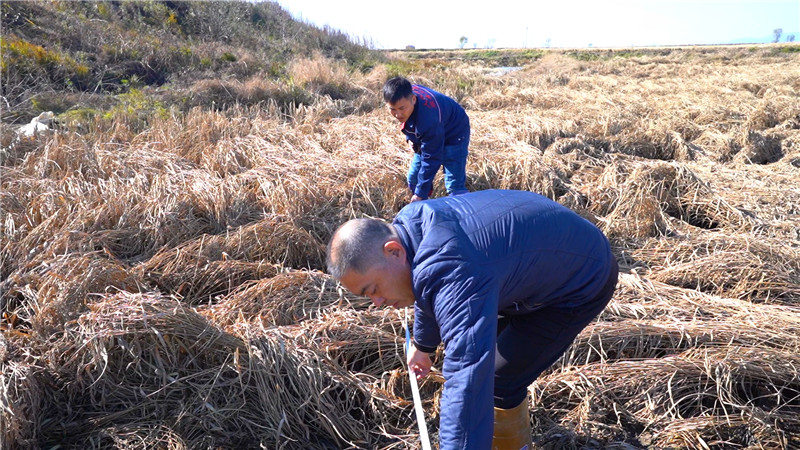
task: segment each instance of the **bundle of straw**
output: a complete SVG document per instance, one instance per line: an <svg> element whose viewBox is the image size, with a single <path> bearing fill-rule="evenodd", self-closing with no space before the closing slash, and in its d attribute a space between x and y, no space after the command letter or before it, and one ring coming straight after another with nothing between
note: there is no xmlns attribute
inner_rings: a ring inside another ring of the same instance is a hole
<svg viewBox="0 0 800 450"><path fill-rule="evenodd" d="M595 203L594 212L604 216L602 229L612 237L640 238L665 235L675 231L670 229L670 217L692 226L707 229L723 228L741 231L748 223L745 215L718 195L705 183L684 166L673 163L660 162L656 163L630 161L624 169L619 166L609 165L600 181L599 194L590 193L590 198L607 198L608 200Z"/></svg>
<svg viewBox="0 0 800 450"><path fill-rule="evenodd" d="M57 389L47 391L49 408L40 415L39 444L85 445L89 442L107 442L128 437L147 441L142 444L149 448L160 441L155 429L162 431L170 446L191 448L224 446L302 448L310 446L368 446L383 439L378 428L382 417L364 384L317 353L301 349L260 327L243 327L237 335L222 332L200 315L173 299L152 294L131 294L121 293L91 304L91 311L78 320L77 326L56 343L44 357Z"/></svg>
<svg viewBox="0 0 800 450"><path fill-rule="evenodd" d="M102 295L121 291L138 292L144 289L145 282L120 262L109 258L101 252L71 253L43 261L38 265L25 271L19 271L4 284L6 299L19 299L4 306L16 314L30 321L31 328L39 337L46 339L52 334L63 330L65 323L73 320L86 311L85 305Z"/></svg>
<svg viewBox="0 0 800 450"><path fill-rule="evenodd" d="M162 267L160 272L152 271L144 273L146 279L152 283L163 292L180 296L186 303L195 304L201 304L213 301L216 297L226 295L235 290L248 281L272 277L277 273L278 269L276 265L263 263L234 260L213 261L203 260L197 260L186 264ZM153 258L161 258L160 253Z"/></svg>
<svg viewBox="0 0 800 450"><path fill-rule="evenodd" d="M728 444L748 445L748 435L758 434L760 444L781 448L782 435L794 433L800 416L796 400L800 388L797 353L749 347L724 347L685 352L680 356L647 360L592 364L564 372L555 372L536 381L531 387L534 405L545 409L554 421L577 430L611 438L615 435L637 433L644 427L656 434L674 421L682 421L691 417L713 417L717 423L723 424L742 416L748 419L744 433ZM773 432L766 435L759 433L767 423ZM697 429L696 433L712 431Z"/></svg>
<svg viewBox="0 0 800 450"><path fill-rule="evenodd" d="M332 360L351 372L379 377L386 372L403 368L405 359L402 347L404 343L402 327L396 314L392 311L379 311L371 309L364 311L359 311L347 307L323 312L318 317L303 322L296 335L297 343L301 347L318 349Z"/></svg>
<svg viewBox="0 0 800 450"><path fill-rule="evenodd" d="M622 273L620 277L614 297L598 319L605 321L626 321L632 319L645 320L655 320L671 323L676 321L715 320L739 321L747 326L760 329L781 335L800 336L800 320L797 306L776 304L756 303L746 300L719 296L674 286L635 275Z"/></svg>
<svg viewBox="0 0 800 450"><path fill-rule="evenodd" d="M683 322L675 321L628 320L616 322L596 322L587 327L575 340L569 350L551 370L566 369L572 366L579 366L599 362L652 359L677 355L687 350L713 347L744 346L769 348L789 352L800 352L800 340L790 332L755 328L737 318L726 319Z"/></svg>
<svg viewBox="0 0 800 450"><path fill-rule="evenodd" d="M781 138L775 135L752 130L746 133L746 138L743 139L745 145L734 157L734 161L741 164L767 164L776 162L781 159L784 155L781 149Z"/></svg>
<svg viewBox="0 0 800 450"><path fill-rule="evenodd" d="M325 308L346 305L364 309L369 305L368 300L345 293L332 278L320 272L298 271L291 271L279 274L271 278L245 284L236 291L222 298L215 304L200 309L201 313L218 326L225 328L232 326L240 321L247 322L254 321L265 326L279 326L292 325L318 317Z"/></svg>
<svg viewBox="0 0 800 450"><path fill-rule="evenodd" d="M697 258L693 261L674 265L653 273L651 277L655 280L682 287L696 289L714 294L773 303L796 304L800 296L800 273L788 271L786 266L771 266L757 260L746 254L718 252L712 255Z"/></svg>
<svg viewBox="0 0 800 450"><path fill-rule="evenodd" d="M650 277L655 280L682 287L699 290L713 294L766 302L779 302L792 305L800 296L800 253L780 239L742 234L714 232L685 237L653 239L646 241L640 249L631 250L631 255L647 263L651 270Z"/></svg>
<svg viewBox="0 0 800 450"><path fill-rule="evenodd" d="M226 294L246 281L273 276L277 271L276 265L280 264L292 267L321 267L324 251L322 244L307 232L278 217L271 217L220 235L203 235L173 248L162 250L138 268L145 279L153 283L165 292L179 294L191 302L206 302L214 295Z"/></svg>
<svg viewBox="0 0 800 450"><path fill-rule="evenodd" d="M650 445L656 448L726 448L737 443L743 446L753 446L748 443L757 442L764 448L783 448L790 449L800 447L800 434L794 431L800 429L800 419L793 417L782 417L778 418L744 415L738 416L730 415L723 418L715 416L703 416L672 420L661 429L654 433L650 441Z"/></svg>

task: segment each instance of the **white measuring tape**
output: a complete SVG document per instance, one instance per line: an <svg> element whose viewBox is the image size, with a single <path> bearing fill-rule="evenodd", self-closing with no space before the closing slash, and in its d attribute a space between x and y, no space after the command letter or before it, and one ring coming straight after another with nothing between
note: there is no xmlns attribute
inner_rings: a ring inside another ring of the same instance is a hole
<svg viewBox="0 0 800 450"><path fill-rule="evenodd" d="M411 386L416 416L420 433L420 437L423 450L430 450L431 446L428 434L427 427L425 420L424 412L421 401L416 375L408 364L409 351L411 343L410 334L408 324L408 310L406 307L403 319L403 324L405 331L406 340L405 345L405 351L409 377Z"/></svg>

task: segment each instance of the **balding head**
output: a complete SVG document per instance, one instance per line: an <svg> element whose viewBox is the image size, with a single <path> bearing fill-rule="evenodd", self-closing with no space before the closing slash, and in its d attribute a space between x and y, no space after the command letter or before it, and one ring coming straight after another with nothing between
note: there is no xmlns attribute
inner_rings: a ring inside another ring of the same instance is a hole
<svg viewBox="0 0 800 450"><path fill-rule="evenodd" d="M328 273L337 279L341 279L350 269L360 273L364 273L368 268L383 265L383 252L384 244L390 240L397 238L397 233L391 225L379 219L362 218L348 221L339 227L335 232L328 245L327 254L327 261Z"/></svg>

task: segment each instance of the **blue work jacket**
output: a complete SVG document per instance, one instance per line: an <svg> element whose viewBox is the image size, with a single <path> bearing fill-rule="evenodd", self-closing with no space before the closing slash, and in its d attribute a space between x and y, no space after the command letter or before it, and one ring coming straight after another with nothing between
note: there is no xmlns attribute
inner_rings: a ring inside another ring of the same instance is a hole
<svg viewBox="0 0 800 450"><path fill-rule="evenodd" d="M464 109L452 98L426 87L418 85L412 85L412 91L417 100L413 112L403 124L401 129L407 140L412 142L419 151L421 158L420 170L416 182L415 194L423 198L427 198L433 187L433 181L442 164L445 145L455 145L470 138L470 128L469 119Z"/></svg>
<svg viewBox="0 0 800 450"><path fill-rule="evenodd" d="M487 449L492 446L494 365L498 315L528 314L545 306L574 307L593 300L600 292L610 276L613 258L608 240L598 228L566 207L536 193L520 191L486 190L461 195L411 203L400 211L393 223L406 250L411 268L415 299L414 342L419 349L432 353L441 342L446 347L443 368L445 383L441 403L439 438L441 449Z"/></svg>

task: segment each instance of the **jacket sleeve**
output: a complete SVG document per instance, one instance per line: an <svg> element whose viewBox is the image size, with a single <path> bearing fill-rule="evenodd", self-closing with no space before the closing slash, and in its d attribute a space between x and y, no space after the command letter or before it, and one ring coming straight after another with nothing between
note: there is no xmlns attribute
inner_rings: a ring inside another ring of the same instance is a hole
<svg viewBox="0 0 800 450"><path fill-rule="evenodd" d="M498 295L490 277L477 274L474 265L462 263L455 265L449 281L443 282L434 300L434 312L445 347L445 357L443 368L445 383L440 406L441 412L439 434L440 449L487 449L491 447L493 424L493 408L494 374Z"/></svg>
<svg viewBox="0 0 800 450"><path fill-rule="evenodd" d="M441 341L439 330L434 317L430 315L425 311L415 305L414 322L414 337L413 341L416 348L421 351L428 353L434 353Z"/></svg>
<svg viewBox="0 0 800 450"><path fill-rule="evenodd" d="M434 179L442 164L444 153L444 140L445 136L443 123L437 122L430 124L430 127L422 131L421 136L421 144L420 148L421 164L416 185L415 194L423 199L427 199L432 191Z"/></svg>

